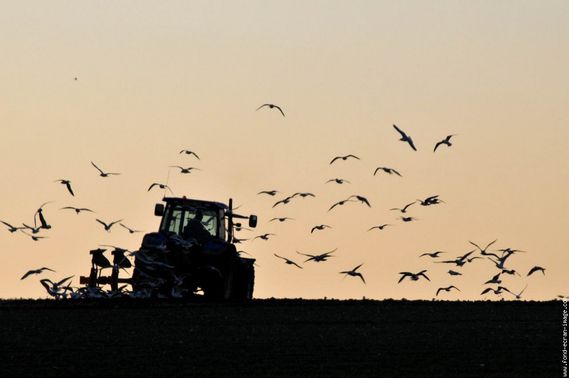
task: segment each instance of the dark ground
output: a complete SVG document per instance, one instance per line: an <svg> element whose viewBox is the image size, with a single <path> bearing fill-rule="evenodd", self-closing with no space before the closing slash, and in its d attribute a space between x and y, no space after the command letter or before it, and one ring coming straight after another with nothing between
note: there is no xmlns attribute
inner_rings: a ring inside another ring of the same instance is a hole
<svg viewBox="0 0 569 378"><path fill-rule="evenodd" d="M25 376L185 376L355 376L542 377L561 377L561 332L562 302L467 302L258 300L245 304L234 304L130 301L108 300L104 302L0 301L0 377Z"/></svg>

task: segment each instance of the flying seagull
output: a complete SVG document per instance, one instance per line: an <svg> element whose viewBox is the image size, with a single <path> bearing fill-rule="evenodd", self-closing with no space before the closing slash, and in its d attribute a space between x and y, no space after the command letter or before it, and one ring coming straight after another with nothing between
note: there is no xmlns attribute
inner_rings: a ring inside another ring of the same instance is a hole
<svg viewBox="0 0 569 378"><path fill-rule="evenodd" d="M339 272L340 274L344 274L345 276L360 277L360 278L365 285L366 282L363 276L360 272L357 272L357 270L364 264L361 264L352 269L353 270Z"/></svg>
<svg viewBox="0 0 569 378"><path fill-rule="evenodd" d="M334 178L336 179L331 179L326 182L327 183L334 182L338 184L349 183L351 182L349 181L344 179L338 178Z"/></svg>
<svg viewBox="0 0 569 378"><path fill-rule="evenodd" d="M432 258L437 258L441 254L446 252L440 251L436 251L434 252L428 253L424 253L419 256L419 257L428 256Z"/></svg>
<svg viewBox="0 0 569 378"><path fill-rule="evenodd" d="M454 288L455 289L458 291L461 291L458 288L453 285L446 287L442 287L437 290L436 295L437 297L440 291L443 291L450 292L450 290Z"/></svg>
<svg viewBox="0 0 569 378"><path fill-rule="evenodd" d="M275 196L277 193L281 193L279 191L275 190L271 190L269 191L262 191L256 194L258 194L258 195L262 194L266 194L271 196Z"/></svg>
<svg viewBox="0 0 569 378"><path fill-rule="evenodd" d="M36 217L37 216L39 220L41 225L40 228L46 229L50 229L52 227L47 222L43 214L43 207L54 201L48 201L43 204L37 209L35 214L34 215L34 226L37 226Z"/></svg>
<svg viewBox="0 0 569 378"><path fill-rule="evenodd" d="M452 276L462 275L462 273L452 270L450 270L449 269L448 274Z"/></svg>
<svg viewBox="0 0 569 378"><path fill-rule="evenodd" d="M389 226L393 226L390 224L380 224L382 225L377 225L372 227L367 230L370 231L374 229L377 229L382 230L386 227Z"/></svg>
<svg viewBox="0 0 569 378"><path fill-rule="evenodd" d="M438 198L439 196L440 195L436 195L428 197L424 200L418 199L417 201L423 206L427 206L443 203L445 202L443 201Z"/></svg>
<svg viewBox="0 0 569 378"><path fill-rule="evenodd" d="M117 173L105 172L99 168L96 164L91 161L91 163L100 173L100 177L107 177L111 175L120 175L120 173Z"/></svg>
<svg viewBox="0 0 569 378"><path fill-rule="evenodd" d="M282 222L284 222L288 220L294 220L293 218L285 217L277 217L270 219L269 222L277 221Z"/></svg>
<svg viewBox="0 0 569 378"><path fill-rule="evenodd" d="M311 230L311 234L316 230L324 230L326 228L332 228L331 226L323 224L319 225L317 225L312 228Z"/></svg>
<svg viewBox="0 0 569 378"><path fill-rule="evenodd" d="M417 273L405 272L400 272L401 277L398 282L399 284L404 278L408 277L412 280L415 281L419 280L419 279L421 276L430 281L430 280L426 275L427 270L423 270Z"/></svg>
<svg viewBox="0 0 569 378"><path fill-rule="evenodd" d="M403 222L409 222L413 221L418 220L418 218L412 217L406 217L402 216L401 218Z"/></svg>
<svg viewBox="0 0 569 378"><path fill-rule="evenodd" d="M302 267L293 261L287 258L280 256L276 254L273 255L285 261L285 263L289 265L293 265L301 269L303 269Z"/></svg>
<svg viewBox="0 0 569 378"><path fill-rule="evenodd" d="M538 266L533 266L535 267L531 268L527 275L527 277L528 277L534 273L538 271L541 271L545 276L545 268Z"/></svg>
<svg viewBox="0 0 569 378"><path fill-rule="evenodd" d="M0 221L0 222L8 227L8 231L12 233L13 233L21 229L27 228L25 227L15 227L8 223L4 221Z"/></svg>
<svg viewBox="0 0 569 378"><path fill-rule="evenodd" d="M481 255L486 256L493 256L497 258L498 259L500 259L500 257L493 253L491 253L487 252L487 249L492 245L497 242L497 239L495 239L495 240L489 243L483 248L480 247L480 246L473 242L469 241L470 244L474 246L479 250Z"/></svg>
<svg viewBox="0 0 569 378"><path fill-rule="evenodd" d="M73 196L74 196L74 193L71 186L71 181L66 179L59 179L54 182L56 182L61 183L59 184L65 185L69 193Z"/></svg>
<svg viewBox="0 0 569 378"><path fill-rule="evenodd" d="M273 208L279 205L280 204L281 204L285 205L289 203L292 198L293 197L289 196L287 197L282 200L276 202L273 206Z"/></svg>
<svg viewBox="0 0 569 378"><path fill-rule="evenodd" d="M147 191L150 191L152 188L157 186L158 187L161 189L165 189L169 190L173 195L173 193L171 189L168 185L159 183L154 183L150 185Z"/></svg>
<svg viewBox="0 0 569 378"><path fill-rule="evenodd" d="M348 202L354 202L356 201L349 198L348 199L340 201L334 204L330 207L328 211L330 211L337 206L341 206Z"/></svg>
<svg viewBox="0 0 569 378"><path fill-rule="evenodd" d="M450 141L451 138L457 134L451 134L453 135L449 135L445 138L437 143L436 144L433 151L434 153L440 145L444 144L448 146L448 147L452 146L452 143Z"/></svg>
<svg viewBox="0 0 569 378"><path fill-rule="evenodd" d="M180 173L183 174L187 174L191 173L192 170L200 170L199 168L191 167L183 168L185 167L179 166L168 166L171 168L176 168L180 169Z"/></svg>
<svg viewBox="0 0 569 378"><path fill-rule="evenodd" d="M135 230L130 228L122 223L119 223L119 225L126 229L130 234L142 232L141 230Z"/></svg>
<svg viewBox="0 0 569 378"><path fill-rule="evenodd" d="M403 176L396 170L392 168L384 167L377 167L375 170L373 175L375 176L377 173L377 172L381 170L390 175L395 174L401 177Z"/></svg>
<svg viewBox="0 0 569 378"><path fill-rule="evenodd" d="M24 231L21 232L23 233L31 238L32 240L37 242L38 241L42 239L48 238L43 236L38 236L31 234L29 234Z"/></svg>
<svg viewBox="0 0 569 378"><path fill-rule="evenodd" d="M524 288L518 293L515 293L511 291L504 287L502 288L506 291L516 297L516 299L520 300L523 293L527 288L528 285L526 284Z"/></svg>
<svg viewBox="0 0 569 378"><path fill-rule="evenodd" d="M401 212L402 213L406 213L407 209L412 205L416 203L417 202L414 202L410 203L406 205L402 208L392 208L389 210L396 210Z"/></svg>
<svg viewBox="0 0 569 378"><path fill-rule="evenodd" d="M394 124L393 123L393 127L399 132L401 136L400 141L405 142L407 142L413 150L417 151L417 150L413 142L411 137L409 136L403 131Z"/></svg>
<svg viewBox="0 0 569 378"><path fill-rule="evenodd" d="M122 219L112 222L108 224L99 219L96 219L97 222L104 226L104 229L108 232L110 232L112 226L115 224L122 222Z"/></svg>
<svg viewBox="0 0 569 378"><path fill-rule="evenodd" d="M271 109L275 108L279 110L283 117L285 117L285 114L280 106L273 104L267 103L258 107L256 110L257 111L264 107L269 107L269 109Z"/></svg>
<svg viewBox="0 0 569 378"><path fill-rule="evenodd" d="M335 257L331 254L337 250L337 248L334 250L320 254L317 255L305 254L297 251L297 255L298 254L309 257L305 262L311 261L318 262L322 262L327 261L328 258L333 257Z"/></svg>
<svg viewBox="0 0 569 378"><path fill-rule="evenodd" d="M269 240L269 236L275 236L275 234L270 233L267 233L260 235L253 238L253 240L258 239L258 238L264 240Z"/></svg>
<svg viewBox="0 0 569 378"><path fill-rule="evenodd" d="M369 207L371 207L371 205L368 200L368 199L362 196L358 195L351 195L348 199L348 200L354 198L361 202L361 203L365 204Z"/></svg>
<svg viewBox="0 0 569 378"><path fill-rule="evenodd" d="M42 272L47 270L48 271L55 272L55 271L51 269L46 267L43 267L38 269L32 270L30 270L24 274L21 278L21 280L23 280L29 276L35 274L41 274Z"/></svg>
<svg viewBox="0 0 569 378"><path fill-rule="evenodd" d="M297 192L292 195L291 198L293 198L298 195L299 196L303 198L308 197L316 197L313 193L307 192Z"/></svg>
<svg viewBox="0 0 569 378"><path fill-rule="evenodd" d="M79 208L71 206L67 206L60 209L61 210L67 209L69 210L73 210L75 211L77 215L81 212L94 212L93 210L86 208Z"/></svg>
<svg viewBox="0 0 569 378"><path fill-rule="evenodd" d="M185 149L182 150L178 153L181 154L194 155L199 161L200 159L200 158L195 152Z"/></svg>
<svg viewBox="0 0 569 378"><path fill-rule="evenodd" d="M337 156L332 159L329 164L330 165L334 163L335 161L340 159L344 161L345 161L350 158L351 158L355 159L360 160L360 158L352 154L348 154L350 155L341 156Z"/></svg>

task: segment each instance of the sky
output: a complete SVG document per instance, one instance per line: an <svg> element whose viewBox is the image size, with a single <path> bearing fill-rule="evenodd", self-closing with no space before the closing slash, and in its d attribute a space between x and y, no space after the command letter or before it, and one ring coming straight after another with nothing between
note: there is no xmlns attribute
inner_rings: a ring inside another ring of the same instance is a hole
<svg viewBox="0 0 569 378"><path fill-rule="evenodd" d="M167 182L176 195L225 202L231 197L241 213L259 215L258 229L239 233L243 239L274 232L270 240L250 240L239 246L257 258L255 296L262 298L383 298L432 299L438 287L454 285L461 290L441 294L438 299L495 299L479 294L496 271L491 261L480 258L461 268L463 276L448 276L449 264L438 264L420 254L441 249L449 260L474 249L468 241L484 245L498 238L491 250L510 247L528 252L512 256L506 265L520 272L521 276L503 276L503 285L516 292L526 287L524 299L545 300L569 293L565 270L568 263L569 104L569 3L565 1L437 1L287 1L129 1L26 1L4 4L0 13L0 159L2 166L0 220L16 225L32 222L37 207L50 200L43 213L53 228L40 233L48 238L35 242L25 235L0 228L0 298L46 298L37 276L19 280L27 270L47 266L57 271L44 277L57 278L89 274L90 250L107 243L137 250L143 237L115 227L108 234L94 219L123 220L125 225L147 232L157 231L160 219L153 215L154 204L160 202L164 192L146 189L154 182ZM404 224L393 208L436 194L445 203L427 207L413 205L408 212L419 220ZM336 249L335 256L325 263L303 263L303 270L284 264L274 253L302 263L303 259L297 252L316 254ZM354 202L327 212L332 204L355 194L369 198L372 208ZM295 199L288 205L272 207L276 201L301 190L315 193L315 198ZM399 272L425 270L431 281L399 281ZM418 152L398 140L395 123L414 139ZM360 265L367 283L338 273ZM80 215L59 209L65 206L89 207L97 213ZM70 179L77 196L71 197L55 179ZM121 176L100 178L90 161ZM396 168L403 177L373 172L379 165ZM442 146L433 154L434 143L453 133L452 147ZM267 108L255 111L263 102L281 105L287 117ZM180 175L171 165L199 167L190 175ZM329 163L334 156L356 154L360 159ZM525 275L535 264L546 268L545 274ZM350 185L324 184L335 177L350 180ZM186 148L199 153L200 160L177 153ZM260 190L280 190L276 197L257 195ZM316 224L329 224L332 228L310 234ZM268 222L272 217L293 217L291 222ZM381 231L367 229L381 223L394 224Z"/></svg>

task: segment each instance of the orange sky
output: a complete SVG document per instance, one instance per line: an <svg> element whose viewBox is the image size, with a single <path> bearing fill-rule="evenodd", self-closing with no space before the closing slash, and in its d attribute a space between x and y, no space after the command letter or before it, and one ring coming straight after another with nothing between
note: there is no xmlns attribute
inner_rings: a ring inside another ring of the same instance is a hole
<svg viewBox="0 0 569 378"><path fill-rule="evenodd" d="M471 250L468 239L483 245L497 238L496 248L513 247L529 252L512 257L510 266L524 274L534 265L546 267L546 276L504 277L504 285L515 291L527 286L526 299L547 299L569 292L563 269L567 266L569 161L569 73L568 2L391 2L369 1L349 2L315 1L169 2L127 1L117 2L32 1L4 6L0 16L0 44L4 58L0 60L0 159L3 165L0 192L0 219L16 225L31 221L38 205L51 200L44 213L53 227L40 242L0 229L0 298L46 296L36 278L18 280L27 269L48 266L58 271L52 277L88 274L89 250L101 244L115 244L136 250L142 237L118 228L107 234L93 219L124 219L127 225L150 232L159 226L152 209L163 193L145 191L151 183L168 180L176 194L225 202L232 196L245 212L259 215L259 228L250 234L275 233L274 239L249 241L242 246L258 259L256 290L257 297L432 298L438 287L454 284L462 291L441 296L450 299L476 299L495 270L491 262L478 260L463 268L463 277L448 277L446 264L433 264L416 256L440 248L451 258ZM295 252L324 252L338 247L337 256L324 264L305 264L302 270L282 264L273 253L301 261ZM446 204L409 210L419 221L404 225L390 209L438 193ZM257 191L276 188L285 194L312 190L317 198L296 200L284 207L270 208L277 199L256 196ZM370 199L371 209L356 204L326 212L332 203L358 193ZM398 282L398 272L427 269L432 282ZM418 153L398 141L393 122L408 132L417 143ZM368 285L337 273L360 264ZM123 175L102 180L90 165L90 161ZM67 213L58 209L70 205L92 207L97 215ZM448 134L456 134L453 147L432 152L434 144ZM254 109L266 101L282 105L287 115ZM168 165L195 165L202 170L182 177ZM404 176L371 175L377 166L396 167ZM73 199L54 179L70 178L77 194ZM362 160L327 164L335 155L357 154ZM177 153L182 148L194 149L202 158L201 162ZM379 222L396 224L380 233L365 231ZM276 215L296 218L292 223L266 223ZM327 223L334 228L310 235L312 225ZM344 186L323 183L338 176L352 181Z"/></svg>

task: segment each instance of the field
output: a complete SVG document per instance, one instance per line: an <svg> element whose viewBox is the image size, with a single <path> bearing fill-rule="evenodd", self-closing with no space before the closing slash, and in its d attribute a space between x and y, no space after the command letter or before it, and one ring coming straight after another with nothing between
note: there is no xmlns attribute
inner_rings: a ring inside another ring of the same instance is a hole
<svg viewBox="0 0 569 378"><path fill-rule="evenodd" d="M190 303L166 301L159 302L112 300L102 302L0 301L0 376L97 376L110 375L147 376L371 376L528 377L561 375L561 332L562 302L460 302L394 301L268 300L246 303Z"/></svg>

